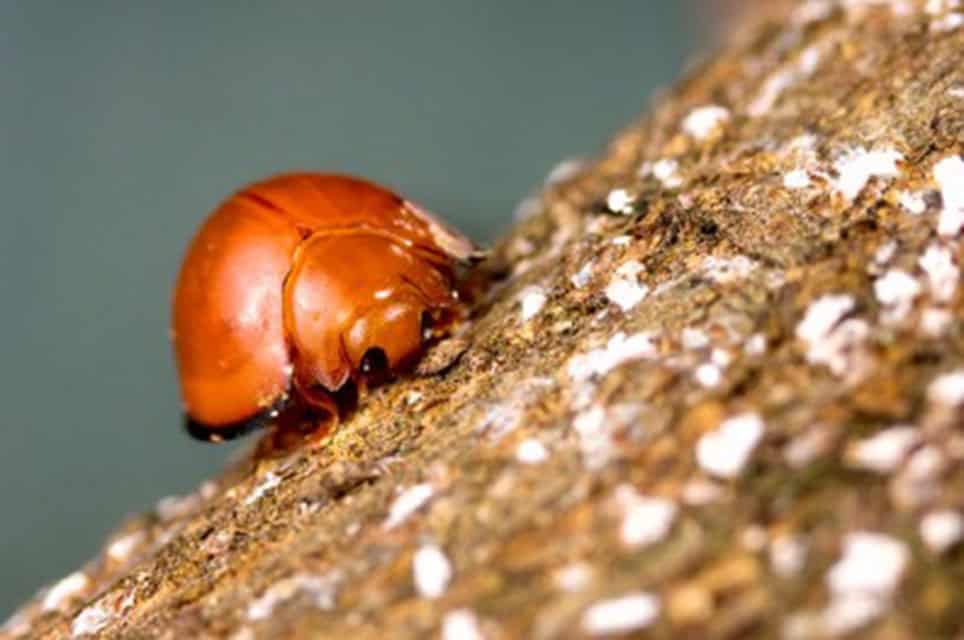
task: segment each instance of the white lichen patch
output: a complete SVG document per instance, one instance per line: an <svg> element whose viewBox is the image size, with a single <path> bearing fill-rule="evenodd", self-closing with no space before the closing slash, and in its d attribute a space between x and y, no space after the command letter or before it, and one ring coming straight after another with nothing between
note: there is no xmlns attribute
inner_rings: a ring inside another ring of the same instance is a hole
<svg viewBox="0 0 964 640"><path fill-rule="evenodd" d="M710 345L710 339L708 335L703 329L692 327L686 327L681 331L680 338L682 347L686 350L697 350L705 348Z"/></svg>
<svg viewBox="0 0 964 640"><path fill-rule="evenodd" d="M719 387L723 380L723 372L720 366L714 363L705 363L698 366L693 373L694 380L704 388L711 389Z"/></svg>
<svg viewBox="0 0 964 640"><path fill-rule="evenodd" d="M765 335L761 333L755 333L746 340L743 347L745 355L756 357L765 354L767 349L767 339Z"/></svg>
<svg viewBox="0 0 964 640"><path fill-rule="evenodd" d="M626 189L622 188L617 188L610 191L606 198L606 207L612 213L623 215L630 215L634 212L635 196Z"/></svg>
<svg viewBox="0 0 964 640"><path fill-rule="evenodd" d="M832 432L824 425L818 423L792 439L783 449L783 457L790 466L796 469L802 469L818 458L829 452L833 442Z"/></svg>
<svg viewBox="0 0 964 640"><path fill-rule="evenodd" d="M547 390L556 385L555 381L549 378L533 377L515 383L512 387L505 390L500 401L489 407L484 418L477 428L477 432L484 433L491 441L498 441L515 430L520 424L529 406Z"/></svg>
<svg viewBox="0 0 964 640"><path fill-rule="evenodd" d="M804 50L796 60L769 76L764 82L760 90L750 103L747 109L748 114L753 117L759 117L767 114L773 107L782 94L790 87L811 75L819 65L822 55L820 45L814 45Z"/></svg>
<svg viewBox="0 0 964 640"><path fill-rule="evenodd" d="M700 477L689 479L683 486L680 495L681 502L689 506L700 507L709 505L717 502L721 499L723 492L719 484L713 481Z"/></svg>
<svg viewBox="0 0 964 640"><path fill-rule="evenodd" d="M934 178L940 189L943 204L938 223L938 234L947 237L953 237L958 235L964 226L964 160L959 156L951 156L938 161L933 170Z"/></svg>
<svg viewBox="0 0 964 640"><path fill-rule="evenodd" d="M470 609L458 609L447 613L443 618L442 623L442 640L483 640L484 637L480 628L476 615Z"/></svg>
<svg viewBox="0 0 964 640"><path fill-rule="evenodd" d="M954 31L964 26L964 14L960 13L949 13L930 22L930 30L938 33Z"/></svg>
<svg viewBox="0 0 964 640"><path fill-rule="evenodd" d="M953 320L953 315L946 309L934 307L929 307L922 310L921 314L919 327L921 332L929 337L936 338L943 336L950 326Z"/></svg>
<svg viewBox="0 0 964 640"><path fill-rule="evenodd" d="M575 288L580 289L586 286L591 282L593 269L594 265L593 261L588 261L574 274L570 277L570 281Z"/></svg>
<svg viewBox="0 0 964 640"><path fill-rule="evenodd" d="M112 561L118 563L124 563L131 557L134 552L146 539L146 535L144 531L134 531L114 539L107 547L105 553L107 558Z"/></svg>
<svg viewBox="0 0 964 640"><path fill-rule="evenodd" d="M835 597L854 593L871 595L883 598L891 596L897 587L909 561L909 552L904 542L885 534L866 531L858 531L848 534L845 539L842 556L831 568L825 577L827 585Z"/></svg>
<svg viewBox="0 0 964 640"><path fill-rule="evenodd" d="M639 281L638 276L644 269L643 265L634 259L621 264L614 274L605 290L606 297L613 303L620 307L623 312L629 311L646 298L649 292L649 287Z"/></svg>
<svg viewBox="0 0 964 640"><path fill-rule="evenodd" d="M739 475L749 461L754 450L763 437L765 429L763 421L758 414L748 412L724 420L716 429L701 436L696 447L696 456L698 464L708 474L724 478L732 478Z"/></svg>
<svg viewBox="0 0 964 640"><path fill-rule="evenodd" d="M555 585L559 590L570 593L575 593L582 590L590 584L593 576L593 570L591 566L583 562L576 562L564 566L554 572L553 577Z"/></svg>
<svg viewBox="0 0 964 640"><path fill-rule="evenodd" d="M875 595L857 592L853 593L845 593L833 598L823 611L820 620L823 631L822 635L833 637L843 636L870 624L884 614L888 605L886 600Z"/></svg>
<svg viewBox="0 0 964 640"><path fill-rule="evenodd" d="M843 320L855 307L855 301L851 295L828 295L818 299L811 304L796 329L796 336L807 345L806 358L809 364L826 366L837 376L847 375L857 377L863 373L860 351L871 330L865 321L858 319Z"/></svg>
<svg viewBox="0 0 964 640"><path fill-rule="evenodd" d="M842 194L847 200L852 201L857 198L871 179L875 177L888 179L897 177L899 173L897 162L903 159L902 154L895 150L869 150L862 148L856 148L849 151L836 161L834 168L839 176L833 182L834 188Z"/></svg>
<svg viewBox="0 0 964 640"><path fill-rule="evenodd" d="M929 402L933 404L948 407L957 407L964 404L964 369L940 375L929 384L927 391L927 395Z"/></svg>
<svg viewBox="0 0 964 640"><path fill-rule="evenodd" d="M771 569L777 575L784 578L792 578L799 574L805 566L807 551L807 545L801 537L790 535L782 535L773 539L769 546L768 555Z"/></svg>
<svg viewBox="0 0 964 640"><path fill-rule="evenodd" d="M783 185L786 189L793 190L803 189L809 187L811 183L811 179L809 173L804 169L795 169L784 174L783 181Z"/></svg>
<svg viewBox="0 0 964 640"><path fill-rule="evenodd" d="M78 638L88 635L93 635L98 633L111 622L114 616L113 611L103 607L99 604L95 604L85 608L76 615L73 620L71 626L71 637Z"/></svg>
<svg viewBox="0 0 964 640"><path fill-rule="evenodd" d="M584 613L581 620L582 631L590 635L599 635L622 634L628 633L646 628L656 621L660 613L661 605L657 596L644 592L635 592L620 597L599 601L588 608Z"/></svg>
<svg viewBox="0 0 964 640"><path fill-rule="evenodd" d="M927 205L922 192L916 192L902 191L898 197L898 201L902 208L908 213L915 216L921 215L927 211Z"/></svg>
<svg viewBox="0 0 964 640"><path fill-rule="evenodd" d="M426 544L416 551L413 558L413 578L416 589L421 597L432 599L437 599L444 594L453 576L453 568L445 553L437 546L433 544Z"/></svg>
<svg viewBox="0 0 964 640"><path fill-rule="evenodd" d="M900 509L910 510L919 508L930 502L939 495L938 477L947 468L948 460L942 451L934 445L925 445L916 450L910 457L890 484L890 493L892 502Z"/></svg>
<svg viewBox="0 0 964 640"><path fill-rule="evenodd" d="M680 187L684 181L678 172L679 168L679 164L677 160L673 159L662 159L650 165L648 163L641 168L640 173L643 177L651 174L654 177L667 189L674 189Z"/></svg>
<svg viewBox="0 0 964 640"><path fill-rule="evenodd" d="M269 471L265 475L260 482L256 485L245 499L244 504L249 506L261 500L267 493L275 488L280 484L282 480L281 476Z"/></svg>
<svg viewBox="0 0 964 640"><path fill-rule="evenodd" d="M920 267L926 274L931 295L937 302L945 303L951 301L955 295L960 279L960 268L955 264L953 254L948 248L940 244L935 243L930 245L919 259L918 263Z"/></svg>
<svg viewBox="0 0 964 640"><path fill-rule="evenodd" d="M898 245L896 241L892 240L881 245L875 252L873 260L876 266L886 266L894 257L898 249Z"/></svg>
<svg viewBox="0 0 964 640"><path fill-rule="evenodd" d="M434 495L434 487L429 483L421 483L406 488L397 495L389 510L389 514L383 524L383 529L392 529L406 522L410 517L427 503Z"/></svg>
<svg viewBox="0 0 964 640"><path fill-rule="evenodd" d="M959 512L949 509L928 512L920 522L920 535L926 546L935 554L942 554L958 544L964 537L964 518Z"/></svg>
<svg viewBox="0 0 964 640"><path fill-rule="evenodd" d="M68 575L49 588L43 598L41 606L44 611L60 610L71 601L82 596L93 585L85 572L78 571Z"/></svg>
<svg viewBox="0 0 964 640"><path fill-rule="evenodd" d="M620 528L620 539L623 545L629 548L640 548L660 542L667 536L677 515L678 508L675 502L665 498L642 495L629 485L622 485L616 488L614 496L615 501L622 514L622 520Z"/></svg>
<svg viewBox="0 0 964 640"><path fill-rule="evenodd" d="M848 448L846 454L846 461L850 466L883 474L888 474L896 470L907 458L909 454L921 441L921 436L917 428L907 426L896 426L884 430L874 435L851 444Z"/></svg>
<svg viewBox="0 0 964 640"><path fill-rule="evenodd" d="M290 600L297 595L304 594L311 598L314 605L318 608L326 611L334 608L338 585L342 578L340 572L333 571L323 575L303 574L298 574L275 583L268 588L262 595L249 604L246 613L248 620L253 621L265 620L271 617L276 607Z"/></svg>
<svg viewBox="0 0 964 640"><path fill-rule="evenodd" d="M194 493L183 496L174 495L161 498L156 505L155 510L160 520L166 522L186 516L195 512L200 505L200 497Z"/></svg>
<svg viewBox="0 0 964 640"><path fill-rule="evenodd" d="M584 464L590 469L599 469L605 466L614 455L615 446L612 440L612 426L607 423L607 415L604 408L596 406L577 414L573 421L573 428L577 434Z"/></svg>
<svg viewBox="0 0 964 640"><path fill-rule="evenodd" d="M922 288L919 282L911 275L903 270L891 269L874 282L874 291L877 299L884 308L882 316L882 320L887 323L893 323L903 321L913 308L914 302L921 292Z"/></svg>
<svg viewBox="0 0 964 640"><path fill-rule="evenodd" d="M705 258L701 266L702 274L712 281L721 284L727 284L745 279L756 269L758 263L747 257L741 255L729 258L720 258L712 256Z"/></svg>
<svg viewBox="0 0 964 640"><path fill-rule="evenodd" d="M824 339L845 316L852 311L855 305L853 297L848 295L832 295L818 298L807 308L807 312L797 326L796 333L797 337L809 344L817 343Z"/></svg>
<svg viewBox="0 0 964 640"><path fill-rule="evenodd" d="M729 110L719 105L707 105L692 110L684 119L682 125L684 132L696 140L701 141L707 139L731 118Z"/></svg>
<svg viewBox="0 0 964 640"><path fill-rule="evenodd" d="M548 296L543 288L536 286L530 286L523 289L520 293L518 298L521 309L521 321L524 323L529 321L537 315L543 308L548 300Z"/></svg>
<svg viewBox="0 0 964 640"><path fill-rule="evenodd" d="M657 336L652 333L639 333L629 336L621 331L612 336L604 347L571 357L567 366L568 375L575 382L583 382L604 376L614 369L626 363L642 359L655 358L660 354L656 341Z"/></svg>
<svg viewBox="0 0 964 640"><path fill-rule="evenodd" d="M543 463L548 459L549 455L548 451L543 443L536 439L532 438L528 438L519 443L516 449L515 454L516 460L523 464L530 465L535 465Z"/></svg>

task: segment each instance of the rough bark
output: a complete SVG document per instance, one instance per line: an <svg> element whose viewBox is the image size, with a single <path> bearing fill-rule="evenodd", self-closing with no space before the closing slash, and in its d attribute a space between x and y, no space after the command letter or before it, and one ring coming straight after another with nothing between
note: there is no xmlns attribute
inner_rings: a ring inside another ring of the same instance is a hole
<svg viewBox="0 0 964 640"><path fill-rule="evenodd" d="M770 2L740 34L656 102L650 113L618 135L598 159L580 167L566 163L523 208L525 215L480 270L491 283L464 332L429 354L436 366L374 392L322 447L267 459L248 458L197 491L126 523L87 567L23 607L6 629L34 636L297 638L326 637L567 638L625 632L653 638L813 637L952 638L964 635L964 552L960 542L964 499L964 327L959 283L964 215L964 29L953 1L850 2Z"/></svg>

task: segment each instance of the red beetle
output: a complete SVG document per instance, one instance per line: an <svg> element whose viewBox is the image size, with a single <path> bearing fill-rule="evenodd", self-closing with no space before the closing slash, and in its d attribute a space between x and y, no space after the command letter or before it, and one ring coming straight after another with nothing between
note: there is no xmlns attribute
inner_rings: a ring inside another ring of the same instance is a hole
<svg viewBox="0 0 964 640"><path fill-rule="evenodd" d="M354 177L308 173L280 175L249 186L227 199L208 217L188 248L175 289L172 332L188 432L204 440L223 440L273 422L301 427L321 417L337 418L346 388L362 388L410 365L420 356L426 340L440 334L463 310L455 286L456 265L478 255L470 241L447 228L422 209L385 188Z"/></svg>

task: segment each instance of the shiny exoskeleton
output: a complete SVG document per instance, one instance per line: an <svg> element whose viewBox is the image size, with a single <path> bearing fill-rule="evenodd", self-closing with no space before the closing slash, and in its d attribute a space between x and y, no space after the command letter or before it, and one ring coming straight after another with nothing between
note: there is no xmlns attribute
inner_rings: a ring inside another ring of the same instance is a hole
<svg viewBox="0 0 964 640"><path fill-rule="evenodd" d="M358 178L336 175L300 173L277 176L251 185L227 199L207 218L187 250L175 290L172 333L188 430L193 436L219 441L267 424L305 423L307 416L337 418L345 388L361 389L411 365L421 354L427 339L440 335L462 311L456 288L456 266L474 256L474 245L415 205L387 189Z"/></svg>

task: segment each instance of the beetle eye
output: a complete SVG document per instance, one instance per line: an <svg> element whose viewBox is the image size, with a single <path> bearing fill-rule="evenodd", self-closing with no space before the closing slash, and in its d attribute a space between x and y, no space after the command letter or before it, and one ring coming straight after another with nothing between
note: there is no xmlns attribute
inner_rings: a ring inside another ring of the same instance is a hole
<svg viewBox="0 0 964 640"><path fill-rule="evenodd" d="M372 347L367 350L364 355L360 364L360 369L363 374L368 375L386 370L389 364L385 351L379 347Z"/></svg>

